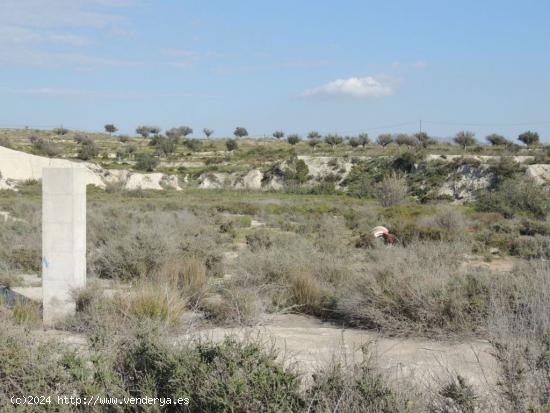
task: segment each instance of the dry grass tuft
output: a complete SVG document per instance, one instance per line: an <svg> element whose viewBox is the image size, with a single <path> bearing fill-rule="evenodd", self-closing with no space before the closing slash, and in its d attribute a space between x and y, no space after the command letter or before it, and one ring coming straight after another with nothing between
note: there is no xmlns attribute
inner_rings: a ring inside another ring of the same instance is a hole
<svg viewBox="0 0 550 413"><path fill-rule="evenodd" d="M183 296L188 297L191 301L196 302L205 291L207 284L207 270L204 261L196 257L185 257L183 258L175 258L165 263L156 273L156 279L166 283L172 287L179 290Z"/></svg>
<svg viewBox="0 0 550 413"><path fill-rule="evenodd" d="M121 308L126 314L141 320L145 320L149 319L161 322L171 326L177 326L180 322L183 314L187 311L186 304L179 291L174 289L168 284L153 283L148 281L144 281L135 286L134 290L125 296L121 296Z"/></svg>
<svg viewBox="0 0 550 413"><path fill-rule="evenodd" d="M38 327L42 325L42 317L40 305L29 300L21 301L23 300L17 300L14 306L12 311L12 315L13 319L17 324L22 325L29 327Z"/></svg>
<svg viewBox="0 0 550 413"><path fill-rule="evenodd" d="M318 312L321 302L321 290L311 272L304 271L298 272L292 275L289 288L290 300L293 305L297 305L301 312L310 313L314 313Z"/></svg>

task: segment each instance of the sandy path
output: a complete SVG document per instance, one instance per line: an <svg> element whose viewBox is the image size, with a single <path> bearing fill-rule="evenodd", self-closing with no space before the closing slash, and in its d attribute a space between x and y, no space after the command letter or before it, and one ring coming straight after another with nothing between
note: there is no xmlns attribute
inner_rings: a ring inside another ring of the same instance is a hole
<svg viewBox="0 0 550 413"><path fill-rule="evenodd" d="M263 325L254 327L216 328L204 329L196 333L179 336L176 340L185 340L192 336L198 335L215 340L222 340L224 336L230 335L240 338L259 338L279 349L285 360L296 363L296 367L307 376L312 372L326 365L335 357L352 363L362 360L360 347L367 344L379 368L392 377L399 379L411 379L418 385L431 387L448 379L451 374L459 374L467 379L469 383L487 389L495 384L495 363L490 353L490 344L483 340L470 340L466 342L449 342L424 339L383 337L372 331L349 329L343 329L331 324L321 322L314 318L296 315L277 315Z"/></svg>

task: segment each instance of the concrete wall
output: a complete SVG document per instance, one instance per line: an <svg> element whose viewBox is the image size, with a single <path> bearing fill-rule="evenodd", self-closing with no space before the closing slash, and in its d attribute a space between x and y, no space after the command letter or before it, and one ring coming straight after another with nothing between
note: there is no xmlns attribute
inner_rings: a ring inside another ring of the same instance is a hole
<svg viewBox="0 0 550 413"><path fill-rule="evenodd" d="M52 325L59 319L74 312L75 306L70 294L72 289L84 287L86 282L86 170L82 168L44 168L42 172L42 273L43 295L43 319L45 325Z"/></svg>

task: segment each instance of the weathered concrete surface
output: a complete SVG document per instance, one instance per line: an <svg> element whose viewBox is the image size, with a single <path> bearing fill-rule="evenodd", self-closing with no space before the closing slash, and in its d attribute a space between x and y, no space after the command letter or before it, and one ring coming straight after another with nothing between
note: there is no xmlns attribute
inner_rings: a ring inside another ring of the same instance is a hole
<svg viewBox="0 0 550 413"><path fill-rule="evenodd" d="M44 168L42 175L43 179L42 192L42 268L43 320L45 325L52 325L59 319L74 312L75 305L70 293L73 289L84 287L86 282L86 172L84 168Z"/></svg>

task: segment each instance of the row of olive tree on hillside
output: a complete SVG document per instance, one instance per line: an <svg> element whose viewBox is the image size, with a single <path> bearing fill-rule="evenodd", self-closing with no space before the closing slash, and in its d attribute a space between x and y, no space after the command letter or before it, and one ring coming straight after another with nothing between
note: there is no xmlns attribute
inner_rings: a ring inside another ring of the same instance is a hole
<svg viewBox="0 0 550 413"><path fill-rule="evenodd" d="M332 147L346 142L353 147L364 147L372 142L367 133L361 133L356 136L342 136L334 132L323 136L317 131L310 131L307 136L307 143L314 148L323 141ZM374 143L384 146L394 143L400 146L423 147L436 143L436 139L431 138L425 131L413 134L401 133L393 135L389 133L379 134ZM464 148L478 144L474 133L469 131L460 131L454 136L453 141ZM165 135L169 138L174 139L185 138L193 133L193 129L188 126L181 126L166 130ZM540 144L540 138L537 132L527 131L518 136L519 141L528 146L533 146ZM515 143L501 135L494 133L486 137L487 142L494 146L503 146L512 147ZM281 130L276 130L272 135L276 140L281 140L286 137L286 141L291 145L295 145L302 141L302 137L298 134L294 133L287 135ZM136 133L144 138L160 136L161 128L154 126L140 126L136 128ZM247 129L243 127L235 127L233 134L235 138L242 138L249 135ZM105 124L105 131L111 134L118 130L114 124ZM208 139L215 131L208 128L203 128L202 132Z"/></svg>
<svg viewBox="0 0 550 413"><path fill-rule="evenodd" d="M177 138L184 137L184 138L193 133L193 129L188 126L182 126L169 129L165 132L166 136L171 137ZM144 138L152 137L160 135L161 129L155 126L140 126L136 128L136 133ZM236 127L233 133L236 138L240 138L248 136L248 132L246 128L242 127ZM214 130L209 128L203 128L202 133L208 138L214 134Z"/></svg>
<svg viewBox="0 0 550 413"><path fill-rule="evenodd" d="M393 143L400 146L417 147L427 147L438 142L423 131L415 134L400 133L393 135L389 133L382 133L376 138L375 143L384 147ZM364 147L372 142L367 133L362 133L356 136L342 136L335 133L327 134L323 137L318 131L310 131L307 136L307 142L310 146L314 147L323 142L333 147L343 143L347 143L353 147ZM459 131L453 139L453 142L465 148L478 144L475 138L475 133L468 131ZM518 135L518 140L528 146L538 145L541 141L537 132L528 131ZM493 133L485 138L492 146L504 146L511 147L515 144L501 135ZM286 141L291 145L295 145L303 140L300 135L294 133L286 136ZM285 138L285 133L281 130L277 130L271 135L278 140Z"/></svg>

